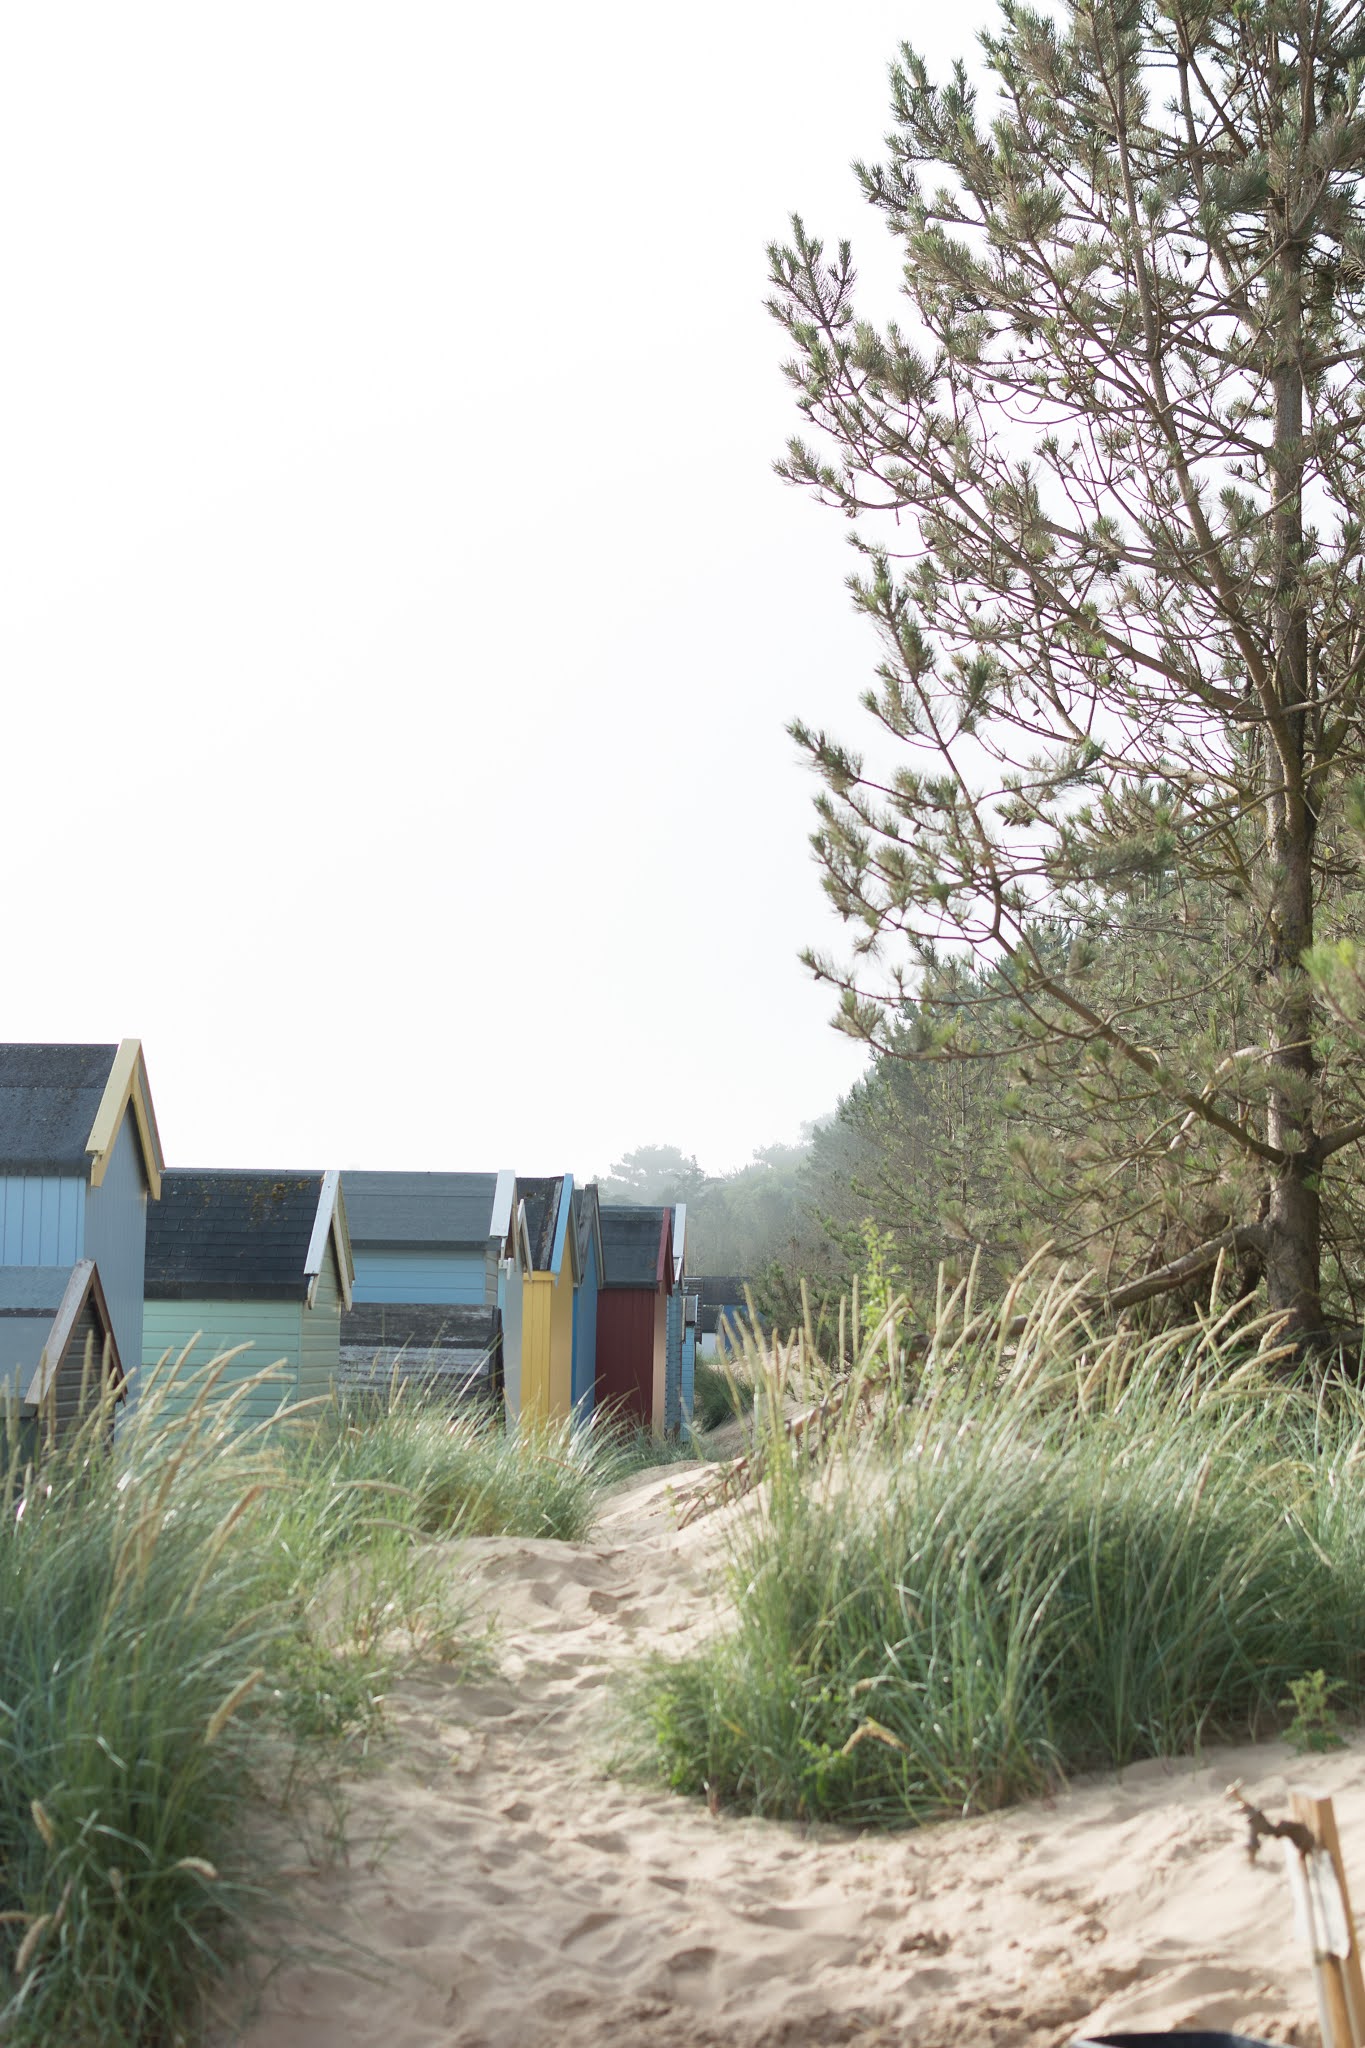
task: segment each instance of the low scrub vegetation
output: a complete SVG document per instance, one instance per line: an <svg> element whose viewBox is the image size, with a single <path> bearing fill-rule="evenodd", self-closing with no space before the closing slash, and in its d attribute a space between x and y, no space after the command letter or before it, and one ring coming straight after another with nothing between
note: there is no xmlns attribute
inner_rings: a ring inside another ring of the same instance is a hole
<svg viewBox="0 0 1365 2048"><path fill-rule="evenodd" d="M894 1825L997 1807L1081 1769L1188 1751L1209 1739L1272 1732L1306 1673L1345 1714L1361 1709L1365 1621L1365 1405L1354 1386L1309 1391L1287 1384L1273 1326L1199 1320L1156 1337L1094 1330L1075 1292L1058 1281L1022 1316L1017 1294L989 1314L974 1313L968 1286L940 1305L928 1331L912 1334L900 1303L842 1367L822 1368L806 1341L756 1357L758 1446L739 1477L762 1482L729 1539L734 1626L702 1651L648 1671L640 1699L654 1767L675 1787L759 1813ZM813 1418L795 1435L786 1420L799 1393Z"/></svg>
<svg viewBox="0 0 1365 2048"><path fill-rule="evenodd" d="M150 1393L110 1440L106 1414L55 1446L22 1437L12 1418L0 1474L0 2037L15 2048L192 2042L214 1987L268 1930L280 1937L280 1866L298 1857L290 1826L304 1821L356 1738L373 1729L397 1663L423 1654L460 1657L467 1642L447 1556L413 1538L495 1531L570 1536L584 1532L607 1464L605 1449L569 1430L511 1438L488 1424L403 1405L362 1418L338 1411L261 1431L238 1430L246 1387L217 1402L209 1367L186 1414Z"/></svg>

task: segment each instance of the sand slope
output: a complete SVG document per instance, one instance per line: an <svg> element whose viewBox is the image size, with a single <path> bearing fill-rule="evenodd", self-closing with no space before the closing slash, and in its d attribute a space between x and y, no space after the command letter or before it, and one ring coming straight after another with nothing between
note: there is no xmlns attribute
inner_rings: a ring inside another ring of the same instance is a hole
<svg viewBox="0 0 1365 2048"><path fill-rule="evenodd" d="M1150 1765L1001 1816L888 1838L710 1816L702 1805L608 1779L598 1764L614 1676L647 1648L679 1646L715 1623L714 1566L722 1524L712 1516L679 1533L670 1500L697 1481L677 1467L629 1486L586 1546L492 1538L452 1551L452 1563L501 1625L499 1676L474 1686L436 1670L406 1684L392 1702L396 1741L382 1768L352 1785L350 1862L308 1885L306 1911L370 1958L366 1974L296 1964L277 1974L242 2041L250 2048L627 2048L768 2048L829 2043L1054 2044L1086 2029L1208 2025L1304 2044L1316 2038L1311 1982L1293 1933L1278 1855L1247 1865L1240 1824L1222 1796L1230 1777L1277 1814L1292 1782L1334 1795L1356 1902L1365 1911L1365 1747L1299 1763L1280 1745L1218 1754L1176 1769Z"/></svg>

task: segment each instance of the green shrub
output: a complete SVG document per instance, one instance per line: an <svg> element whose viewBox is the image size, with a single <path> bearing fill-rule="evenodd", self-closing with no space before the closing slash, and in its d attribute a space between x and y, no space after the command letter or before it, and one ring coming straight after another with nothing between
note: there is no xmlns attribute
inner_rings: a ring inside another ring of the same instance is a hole
<svg viewBox="0 0 1365 2048"><path fill-rule="evenodd" d="M831 1421L814 1459L782 1432L777 1394L761 1403L766 1489L730 1537L734 1628L685 1661L651 1667L641 1689L654 1766L670 1784L763 1813L892 1824L990 1808L1046 1786L1064 1772L1190 1750L1208 1738L1256 1735L1280 1725L1286 1689L1314 1670L1347 1711L1361 1709L1365 1612L1364 1517L1354 1476L1365 1448L1361 1400L1342 1387L1331 1404L1286 1390L1254 1356L1256 1343L1199 1327L1146 1341L1119 1332L1102 1344L1054 1292L1010 1355L1008 1311L954 1332L941 1314L914 1388L873 1340L847 1383L825 1391Z"/></svg>

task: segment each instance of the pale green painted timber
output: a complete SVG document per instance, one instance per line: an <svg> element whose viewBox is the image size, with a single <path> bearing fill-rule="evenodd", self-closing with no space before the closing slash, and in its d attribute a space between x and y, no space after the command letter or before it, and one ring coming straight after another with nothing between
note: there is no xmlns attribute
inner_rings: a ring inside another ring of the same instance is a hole
<svg viewBox="0 0 1365 2048"><path fill-rule="evenodd" d="M216 1386L225 1393L279 1360L284 1368L270 1380L254 1386L239 1412L240 1427L269 1420L281 1407L297 1399L303 1340L302 1324L309 1312L304 1302L218 1301L148 1301L144 1305L143 1367L157 1367L167 1351L175 1361L197 1332L201 1332L166 1398L171 1412L183 1411L201 1384L186 1377L226 1351L246 1343L252 1347L229 1362Z"/></svg>
<svg viewBox="0 0 1365 2048"><path fill-rule="evenodd" d="M330 1396L335 1385L339 1368L339 1360L342 1295L334 1235L329 1234L313 1305L303 1305L301 1313L302 1328L297 1398L304 1400Z"/></svg>

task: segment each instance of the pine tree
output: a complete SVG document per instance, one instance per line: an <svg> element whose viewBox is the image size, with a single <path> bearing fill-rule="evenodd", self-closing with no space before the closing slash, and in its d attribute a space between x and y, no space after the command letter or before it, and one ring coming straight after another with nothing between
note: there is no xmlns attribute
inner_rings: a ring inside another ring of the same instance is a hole
<svg viewBox="0 0 1365 2048"><path fill-rule="evenodd" d="M886 650L866 706L906 757L885 772L826 732L793 726L823 779L815 841L833 902L859 930L852 961L811 960L840 989L842 1027L885 1047L917 997L918 1057L961 1057L999 1046L982 1006L999 1005L1025 1085L1068 1086L1121 1113L1077 1168L1152 1214L1147 1270L1110 1278L1116 1304L1183 1284L1227 1252L1301 1335L1322 1325L1322 1189L1332 1161L1365 1136L1362 1090L1304 962L1314 943L1339 935L1354 868L1341 828L1364 749L1365 219L1365 8L1296 0L1074 0L1046 16L1006 0L997 30L983 37L985 98L960 64L937 86L908 47L893 71L893 124L884 164L857 167L865 194L903 243L910 320L880 329L858 318L850 246L830 260L799 220L772 258L774 312L795 345L789 373L810 427L780 469L852 518L863 565L850 583ZM1209 1233L1171 1256L1161 1221L1191 1173L1211 1191ZM1165 942L1114 971L1113 934L1136 901L1148 902ZM969 1001L952 997L965 955L989 969Z"/></svg>

